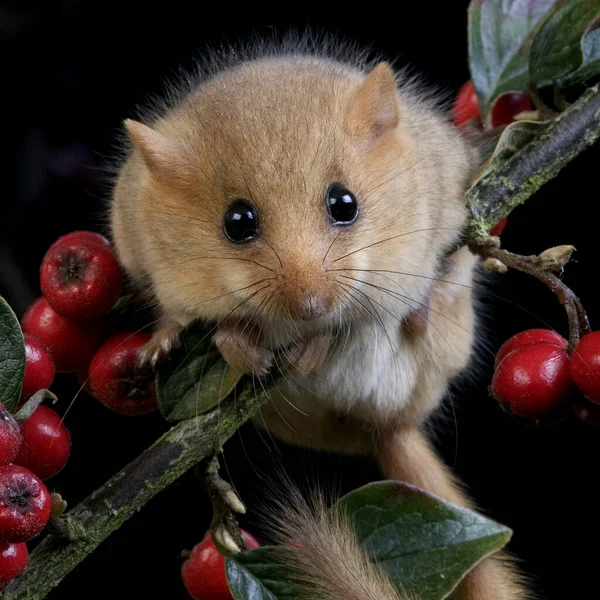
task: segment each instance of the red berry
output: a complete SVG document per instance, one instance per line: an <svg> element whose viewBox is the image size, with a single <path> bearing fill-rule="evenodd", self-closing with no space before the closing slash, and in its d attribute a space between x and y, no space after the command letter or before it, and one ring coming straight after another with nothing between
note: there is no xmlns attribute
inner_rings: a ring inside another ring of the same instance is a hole
<svg viewBox="0 0 600 600"><path fill-rule="evenodd" d="M100 234L94 232L81 230L83 231L75 231L67 234L57 239L50 248L51 249L64 242L70 242L76 240L82 240L94 242L109 247L111 246L110 241L105 237Z"/></svg>
<svg viewBox="0 0 600 600"><path fill-rule="evenodd" d="M530 97L526 94L520 93L511 93L500 96L495 103L491 112L491 121L492 127L497 127L503 125L507 125L513 122L515 116L522 112L527 111L532 109L532 105Z"/></svg>
<svg viewBox="0 0 600 600"><path fill-rule="evenodd" d="M100 320L80 322L67 319L57 314L49 305L45 298L38 298L25 314L22 320L23 331L40 339L50 351L58 372L73 372L88 364L97 349L100 345L104 336L104 323Z"/></svg>
<svg viewBox="0 0 600 600"><path fill-rule="evenodd" d="M21 393L21 403L33 396L37 391L49 388L53 382L55 373L54 363L48 349L38 338L25 332L24 336L26 355L26 364L24 378Z"/></svg>
<svg viewBox="0 0 600 600"><path fill-rule="evenodd" d="M503 217L490 231L490 236L500 236L503 232L507 223L508 219L508 217Z"/></svg>
<svg viewBox="0 0 600 600"><path fill-rule="evenodd" d="M183 565L181 570L183 582L187 591L194 600L232 600L232 596L227 583L224 559L215 546L209 531L200 543L193 548L188 558ZM243 535L248 549L258 548L260 543L250 534L242 529Z"/></svg>
<svg viewBox="0 0 600 600"><path fill-rule="evenodd" d="M538 343L551 344L557 346L566 350L568 346L568 342L561 335L554 331L546 329L530 329L518 333L507 340L500 348L497 353L495 361L495 366L497 366L503 358L513 351L520 347Z"/></svg>
<svg viewBox="0 0 600 600"><path fill-rule="evenodd" d="M50 478L61 470L66 463L70 455L71 443L70 433L64 425L59 415L49 407L39 406L30 417L21 423L22 444L14 463L28 469L43 480Z"/></svg>
<svg viewBox="0 0 600 600"><path fill-rule="evenodd" d="M11 581L25 570L28 562L28 551L25 543L11 543L4 541L0 541L0 590L4 589Z"/></svg>
<svg viewBox="0 0 600 600"><path fill-rule="evenodd" d="M579 342L572 353L571 360L571 375L574 381L577 386L587 399L593 402L600 403L600 331L596 331L584 336Z"/></svg>
<svg viewBox="0 0 600 600"><path fill-rule="evenodd" d="M40 271L40 279L42 294L55 311L65 317L75 319L89 319L106 313L114 306L123 289L123 272L116 257L110 248L103 244L82 239L71 239L52 246L43 259Z"/></svg>
<svg viewBox="0 0 600 600"><path fill-rule="evenodd" d="M19 426L17 422L11 414L0 403L0 465L6 465L12 462L18 453L21 442L21 434Z"/></svg>
<svg viewBox="0 0 600 600"><path fill-rule="evenodd" d="M493 396L515 414L535 420L553 413L567 401L572 391L572 383L569 372L569 357L565 349L549 343L535 343L519 347L504 357L497 367L493 378L492 387Z"/></svg>
<svg viewBox="0 0 600 600"><path fill-rule="evenodd" d="M16 465L0 466L0 539L12 542L24 542L39 534L49 520L51 508L51 497L44 483L35 475L25 468Z"/></svg>
<svg viewBox="0 0 600 600"><path fill-rule="evenodd" d="M473 119L480 119L480 111L477 96L471 80L468 80L461 88L458 93L453 106L453 118L456 125L462 125Z"/></svg>
<svg viewBox="0 0 600 600"><path fill-rule="evenodd" d="M157 402L155 384L155 376L150 366L139 367L138 352L152 337L146 333L123 332L109 339L96 353L89 367L89 382L93 395L104 404L121 415L138 415L149 412L157 408Z"/></svg>

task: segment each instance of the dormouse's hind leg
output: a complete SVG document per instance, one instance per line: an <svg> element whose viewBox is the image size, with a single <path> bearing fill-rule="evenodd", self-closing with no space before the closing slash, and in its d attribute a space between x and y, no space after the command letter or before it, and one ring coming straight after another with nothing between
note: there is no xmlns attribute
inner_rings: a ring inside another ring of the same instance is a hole
<svg viewBox="0 0 600 600"><path fill-rule="evenodd" d="M453 503L469 508L473 507L472 503L433 449L424 434L416 428L406 427L383 437L377 451L378 463L385 476L390 479L400 480L414 485L441 497ZM466 576L452 596L453 600L524 600L531 597L523 583L523 578L511 563L506 554L498 553L486 559Z"/></svg>

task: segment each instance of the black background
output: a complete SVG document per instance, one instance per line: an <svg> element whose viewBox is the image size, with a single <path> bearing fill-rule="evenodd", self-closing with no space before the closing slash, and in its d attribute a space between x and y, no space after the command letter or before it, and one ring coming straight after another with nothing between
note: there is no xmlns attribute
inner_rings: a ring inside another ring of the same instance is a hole
<svg viewBox="0 0 600 600"><path fill-rule="evenodd" d="M365 43L401 64L409 63L450 98L468 77L466 38L466 0L450 2L383 5L339 6L335 12L313 11L292 3L277 12L262 15L256 7L243 11L227 3L187 5L173 0L153 8L149 3L120 5L92 2L45 3L43 9L20 2L0 8L2 34L3 166L7 169L0 194L0 291L20 315L38 292L37 270L46 249L56 237L74 229L102 229L108 192L102 166L111 158L120 124L149 93L157 93L179 67L191 68L194 55L210 45L293 28L326 30ZM489 515L515 529L511 550L520 556L543 598L592 598L597 576L597 486L600 431L573 418L551 429L533 429L503 413L486 392L491 376L492 355L486 356L487 368L452 395L456 415L439 423L439 448ZM179 552L198 543L208 526L211 512L198 479L190 473L151 502L74 571L49 598L53 600L74 598L187 597L179 578ZM504 246L519 253L535 253L555 244L572 243L577 247L576 261L568 266L563 279L579 293L594 325L600 318L594 291L597 275L596 174L600 148L592 148L575 161L524 206L513 213L503 238ZM73 455L66 469L48 483L75 504L155 440L167 427L158 414L135 418L117 417L90 397L81 395L65 419L73 438ZM227 445L225 471L255 514L272 464L282 464L297 477L348 490L379 476L370 460L332 456L280 446L247 426ZM486 341L493 350L512 334L525 328L551 326L566 334L566 318L552 295L541 284L523 275L510 273L492 280L491 291L484 293ZM62 400L58 409L62 414L78 389L74 376L58 375L54 388ZM260 537L260 518L247 517L242 524Z"/></svg>

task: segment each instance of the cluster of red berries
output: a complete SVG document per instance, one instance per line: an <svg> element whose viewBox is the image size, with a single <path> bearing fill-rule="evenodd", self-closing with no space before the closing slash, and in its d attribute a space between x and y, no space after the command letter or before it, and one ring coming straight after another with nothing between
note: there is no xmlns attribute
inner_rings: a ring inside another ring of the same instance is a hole
<svg viewBox="0 0 600 600"><path fill-rule="evenodd" d="M181 569L183 582L187 591L194 600L233 600L227 581L225 569L225 562L215 545L210 532L207 532L203 539L189 553ZM259 543L248 531L241 530L248 549L259 548Z"/></svg>
<svg viewBox="0 0 600 600"><path fill-rule="evenodd" d="M492 128L510 124L518 114L532 109L531 98L525 93L510 93L500 96L493 106L490 117ZM461 126L473 122L481 128L481 113L476 93L471 79L460 88L453 105L453 120L456 125ZM500 236L504 230L507 222L507 217L503 217L490 231L491 236Z"/></svg>
<svg viewBox="0 0 600 600"><path fill-rule="evenodd" d="M51 384L55 372L76 373L82 387L108 407L121 414L134 415L150 412L157 407L154 376L150 369L139 366L138 350L150 340L150 334L137 332L122 332L114 334L112 322L106 315L115 305L122 293L124 277L119 262L106 238L96 233L85 231L77 231L59 238L46 253L40 267L40 283L43 296L34 302L21 320L27 346L27 365L23 387L29 394Z"/></svg>
<svg viewBox="0 0 600 600"><path fill-rule="evenodd" d="M46 406L40 406L21 424L0 404L0 590L5 587L26 568L28 557L26 542L41 532L50 518L51 510L51 496L43 481L60 471L68 460L70 452L70 435L56 412Z"/></svg>
<svg viewBox="0 0 600 600"><path fill-rule="evenodd" d="M581 419L593 424L600 424L600 331L591 333L583 337L569 356L568 341L555 332L543 329L533 329L521 332L508 340L497 353L495 364L495 372L492 383L492 395L510 412L538 423L552 422L563 417L569 405ZM577 388L586 399L573 399Z"/></svg>

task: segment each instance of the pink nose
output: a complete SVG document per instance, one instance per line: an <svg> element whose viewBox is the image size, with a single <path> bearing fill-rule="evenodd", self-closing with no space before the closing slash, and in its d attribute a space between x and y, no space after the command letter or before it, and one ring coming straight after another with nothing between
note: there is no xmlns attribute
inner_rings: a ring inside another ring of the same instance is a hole
<svg viewBox="0 0 600 600"><path fill-rule="evenodd" d="M308 293L299 298L298 301L291 307L292 316L306 321L318 318L326 314L329 307L329 303L327 299L314 293Z"/></svg>

